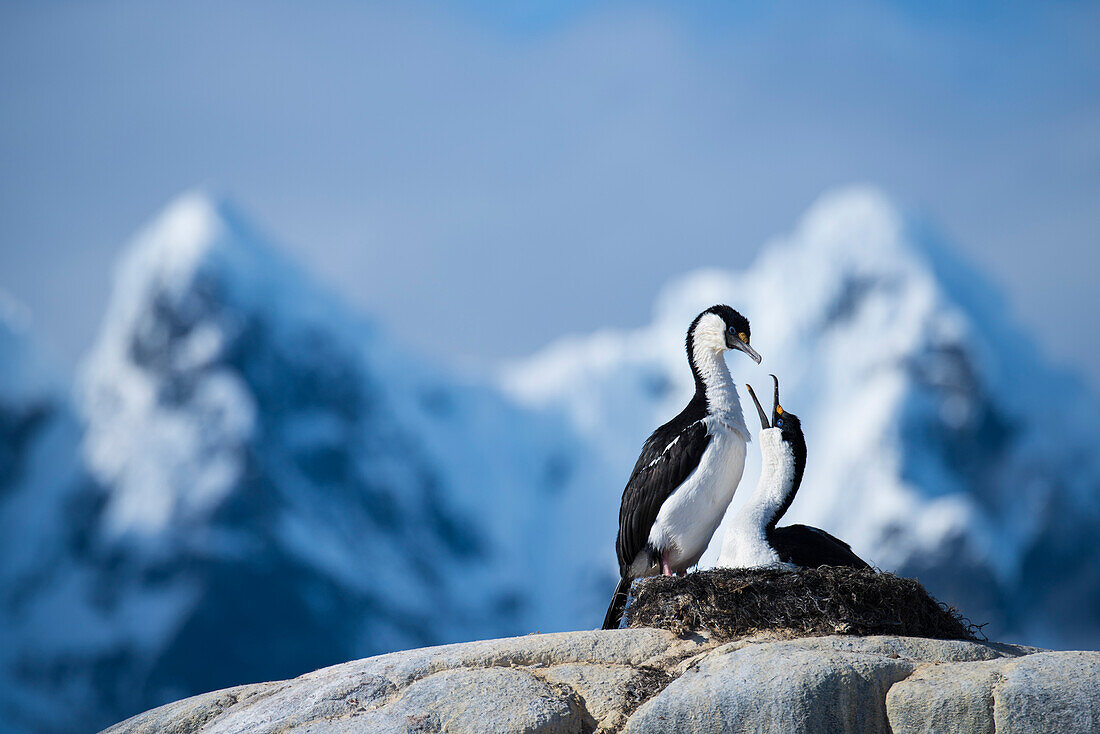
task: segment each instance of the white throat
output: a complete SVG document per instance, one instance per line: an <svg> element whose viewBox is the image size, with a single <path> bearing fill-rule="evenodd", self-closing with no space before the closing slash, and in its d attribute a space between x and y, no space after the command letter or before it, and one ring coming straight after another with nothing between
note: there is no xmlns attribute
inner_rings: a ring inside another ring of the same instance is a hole
<svg viewBox="0 0 1100 734"><path fill-rule="evenodd" d="M767 540L767 527L782 509L794 482L795 472L795 462L792 448L781 440L781 429L771 428L760 431L762 463L760 479L753 493L740 509L727 529L717 565L729 567L746 568L776 565L780 559Z"/></svg>
<svg viewBox="0 0 1100 734"><path fill-rule="evenodd" d="M712 412L727 412L735 408L740 413L739 396L722 352L709 347L701 347L697 344L694 349L693 360L705 387L706 396Z"/></svg>
<svg viewBox="0 0 1100 734"><path fill-rule="evenodd" d="M747 443L751 440L749 431L745 423L737 389L723 355L724 344L717 349L709 343L696 341L693 347L692 359L694 366L703 382L709 414L739 434Z"/></svg>

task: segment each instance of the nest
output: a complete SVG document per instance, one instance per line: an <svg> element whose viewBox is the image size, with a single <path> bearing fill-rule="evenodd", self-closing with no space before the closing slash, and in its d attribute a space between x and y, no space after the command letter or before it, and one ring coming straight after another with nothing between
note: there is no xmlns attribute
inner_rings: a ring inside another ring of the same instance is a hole
<svg viewBox="0 0 1100 734"><path fill-rule="evenodd" d="M944 639L975 640L978 629L954 609L934 599L916 580L879 572L841 567L823 567L793 571L764 569L717 569L698 572L682 577L650 577L635 583L626 613L627 627L657 627L682 635L705 630L724 639L766 632L795 637L841 634L862 635L884 634Z"/></svg>

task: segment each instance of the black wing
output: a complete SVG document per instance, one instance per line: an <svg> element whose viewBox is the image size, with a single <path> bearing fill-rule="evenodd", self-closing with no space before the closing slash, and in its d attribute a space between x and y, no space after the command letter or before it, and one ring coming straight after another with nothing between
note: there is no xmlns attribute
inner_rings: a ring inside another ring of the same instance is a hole
<svg viewBox="0 0 1100 734"><path fill-rule="evenodd" d="M663 503L696 468L711 438L702 420L686 423L675 419L657 430L646 442L623 494L619 520L619 532L616 545L621 575L625 577L627 569L637 555L646 545L651 528Z"/></svg>
<svg viewBox="0 0 1100 734"><path fill-rule="evenodd" d="M773 529L770 533L768 539L782 561L806 568L815 568L821 566L842 566L860 569L870 569L870 565L857 556L846 543L826 532L817 528L797 524Z"/></svg>

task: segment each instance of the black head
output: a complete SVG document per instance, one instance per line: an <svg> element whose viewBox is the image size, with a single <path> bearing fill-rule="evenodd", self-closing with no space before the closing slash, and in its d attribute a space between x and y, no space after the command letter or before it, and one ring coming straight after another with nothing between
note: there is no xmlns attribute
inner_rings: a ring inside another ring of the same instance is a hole
<svg viewBox="0 0 1100 734"><path fill-rule="evenodd" d="M773 406L770 422L767 414L762 407L751 385L746 386L758 412L763 431L770 428L780 428L784 441L798 440L804 443L800 420L796 415L787 411L781 406L779 398L779 386L778 379L775 375L771 375L774 383Z"/></svg>
<svg viewBox="0 0 1100 734"><path fill-rule="evenodd" d="M757 409L763 430L774 429L779 429L783 441L792 447L797 458L800 453L804 461L805 451L805 439L798 416L785 410L781 405L779 399L779 387L778 380L775 375L771 375L774 382L773 408L770 425L768 418L750 384L746 386Z"/></svg>
<svg viewBox="0 0 1100 734"><path fill-rule="evenodd" d="M784 410L780 403L778 378L771 374L774 383L772 427L781 429L783 440L788 443L801 443L804 447L804 436L798 416Z"/></svg>
<svg viewBox="0 0 1100 734"><path fill-rule="evenodd" d="M697 316L688 330L687 343L689 358L693 355L695 344L704 344L715 350L738 350L744 352L758 364L762 358L750 345L751 332L749 322L743 315L727 305L714 305Z"/></svg>

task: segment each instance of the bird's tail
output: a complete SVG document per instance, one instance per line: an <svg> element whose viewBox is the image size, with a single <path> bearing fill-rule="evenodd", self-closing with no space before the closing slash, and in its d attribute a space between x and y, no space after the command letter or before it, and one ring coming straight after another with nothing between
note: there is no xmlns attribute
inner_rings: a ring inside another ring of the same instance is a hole
<svg viewBox="0 0 1100 734"><path fill-rule="evenodd" d="M628 597L632 579L624 577L619 580L606 614L602 629L607 630L612 629L616 629L620 626Z"/></svg>

